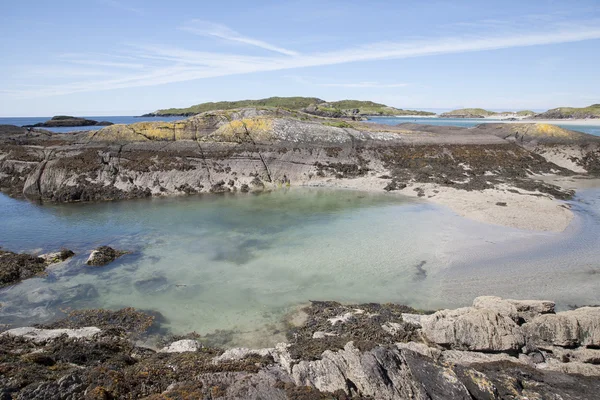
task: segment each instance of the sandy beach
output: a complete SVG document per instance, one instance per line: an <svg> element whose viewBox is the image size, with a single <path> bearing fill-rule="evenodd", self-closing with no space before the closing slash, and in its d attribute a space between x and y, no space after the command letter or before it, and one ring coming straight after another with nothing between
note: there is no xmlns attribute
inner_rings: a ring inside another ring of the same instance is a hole
<svg viewBox="0 0 600 400"><path fill-rule="evenodd" d="M390 195L399 194L415 198L420 198L448 208L460 216L484 223L499 225L525 230L555 232L561 232L565 230L575 216L567 203L536 192L530 192L506 185L495 189L489 189L478 191L471 191L461 190L429 183L412 183L402 190L395 192L390 192ZM304 182L304 186L317 187L327 187L349 189L374 192L382 191L386 182L376 177L362 177L346 180L331 179L319 181L310 181ZM552 182L559 185L562 181L556 180Z"/></svg>

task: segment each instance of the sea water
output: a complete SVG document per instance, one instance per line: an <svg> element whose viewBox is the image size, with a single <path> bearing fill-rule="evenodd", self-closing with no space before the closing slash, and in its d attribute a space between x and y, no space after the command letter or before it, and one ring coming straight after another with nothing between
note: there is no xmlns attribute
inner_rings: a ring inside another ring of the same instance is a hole
<svg viewBox="0 0 600 400"><path fill-rule="evenodd" d="M395 302L428 309L469 305L474 296L486 294L522 298L550 298L563 306L600 303L600 273L596 261L600 255L600 191L589 190L572 203L578 215L567 231L559 234L527 231L481 223L460 217L448 209L392 193L378 194L338 190L294 188L259 195L245 194L232 196L212 195L81 204L38 205L0 195L0 246L13 251L39 253L69 248L77 254L69 261L49 267L47 276L30 279L0 290L0 323L21 326L53 320L69 309L134 307L163 314L162 328L175 335L191 332L225 338L220 344L227 346L269 346L281 340L281 321L288 312L312 300L333 300L343 302ZM132 252L104 267L92 267L84 264L91 250L103 244Z"/></svg>

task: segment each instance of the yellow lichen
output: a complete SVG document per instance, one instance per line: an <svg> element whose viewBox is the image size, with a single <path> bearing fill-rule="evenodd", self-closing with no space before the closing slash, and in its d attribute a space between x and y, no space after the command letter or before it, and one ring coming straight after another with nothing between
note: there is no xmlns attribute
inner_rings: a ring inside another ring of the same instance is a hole
<svg viewBox="0 0 600 400"><path fill-rule="evenodd" d="M272 138L273 124L272 120L264 118L247 118L239 120L234 120L220 127L214 134L215 137L225 141L249 141L247 140L257 141L268 140Z"/></svg>

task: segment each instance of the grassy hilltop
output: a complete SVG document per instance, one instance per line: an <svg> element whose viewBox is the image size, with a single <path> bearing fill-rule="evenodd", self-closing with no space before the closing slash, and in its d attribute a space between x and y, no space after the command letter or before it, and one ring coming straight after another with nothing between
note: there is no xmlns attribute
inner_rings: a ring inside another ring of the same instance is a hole
<svg viewBox="0 0 600 400"><path fill-rule="evenodd" d="M534 118L543 119L571 119L600 118L600 104L594 104L587 107L578 108L572 107L562 107L549 110L543 113L537 114Z"/></svg>
<svg viewBox="0 0 600 400"><path fill-rule="evenodd" d="M351 115L354 110L358 110L357 114L365 116L377 115L386 116L417 115L436 115L434 113L412 110L405 110L399 109L382 104L369 101L347 100L328 102L318 98L308 97L271 97L266 99L233 101L211 102L203 103L184 108L174 108L158 110L152 113L146 114L143 116L190 116L210 111L223 110L228 110L246 107L273 107L284 108L292 110L313 110L328 114L332 116L343 117Z"/></svg>

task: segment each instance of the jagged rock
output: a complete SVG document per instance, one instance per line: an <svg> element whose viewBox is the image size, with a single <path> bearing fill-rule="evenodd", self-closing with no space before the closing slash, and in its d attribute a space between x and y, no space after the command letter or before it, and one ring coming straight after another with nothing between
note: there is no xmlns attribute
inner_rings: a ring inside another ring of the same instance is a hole
<svg viewBox="0 0 600 400"><path fill-rule="evenodd" d="M185 339L174 342L160 350L160 352L165 353L174 353L189 352L193 352L197 351L203 347L198 341L189 339Z"/></svg>
<svg viewBox="0 0 600 400"><path fill-rule="evenodd" d="M473 303L473 307L481 309L487 309L496 311L501 314L508 316L518 323L530 321L537 316L543 314L554 313L555 303L550 301L524 300L503 299L499 297L491 296L481 296L474 299Z"/></svg>
<svg viewBox="0 0 600 400"><path fill-rule="evenodd" d="M257 355L263 357L271 355L276 351L274 348L257 349L239 348L227 349L224 353L212 360L216 363L227 361L234 361L241 360L251 355Z"/></svg>
<svg viewBox="0 0 600 400"><path fill-rule="evenodd" d="M495 311L487 309L479 309L471 307L452 310L443 310L421 319L423 332L429 341L433 342L443 347L462 350L489 352L518 352L525 342L523 334L519 326L510 318Z"/></svg>
<svg viewBox="0 0 600 400"><path fill-rule="evenodd" d="M39 257L43 259L48 263L56 263L64 261L76 254L72 251L67 249L64 249L58 252L49 253L40 255Z"/></svg>
<svg viewBox="0 0 600 400"><path fill-rule="evenodd" d="M87 327L76 329L42 329L30 327L23 327L9 330L1 334L2 335L16 336L31 340L35 342L43 342L57 338L63 335L66 335L70 338L90 338L102 331L98 328L94 327Z"/></svg>
<svg viewBox="0 0 600 400"><path fill-rule="evenodd" d="M103 266L115 260L128 252L123 251L119 251L112 248L108 246L101 246L91 252L86 264L92 266Z"/></svg>
<svg viewBox="0 0 600 400"><path fill-rule="evenodd" d="M600 347L600 307L584 307L579 309L551 314L540 315L522 326L529 342L541 348L547 348L550 346L557 346L570 348L579 346Z"/></svg>
<svg viewBox="0 0 600 400"><path fill-rule="evenodd" d="M325 392L334 392L342 389L349 395L371 396L378 399L436 399L471 399L467 390L452 371L437 365L421 355L408 350L394 350L378 347L368 352L360 352L350 341L341 352L326 351L320 361L302 361L292 367L292 376L295 383L300 386L311 386Z"/></svg>

